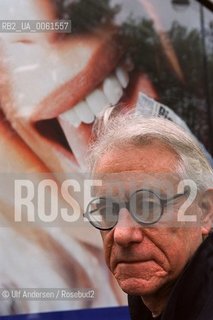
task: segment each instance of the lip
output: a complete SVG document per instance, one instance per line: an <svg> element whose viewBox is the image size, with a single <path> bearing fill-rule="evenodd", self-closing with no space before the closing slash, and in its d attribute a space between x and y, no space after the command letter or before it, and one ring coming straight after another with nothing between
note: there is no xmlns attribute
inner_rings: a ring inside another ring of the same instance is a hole
<svg viewBox="0 0 213 320"><path fill-rule="evenodd" d="M113 262L113 267L115 268L119 265L127 265L140 264L154 261L154 260L151 256L150 258L146 257L148 258L144 258L130 259L117 259L114 261Z"/></svg>
<svg viewBox="0 0 213 320"><path fill-rule="evenodd" d="M119 40L117 29L108 29L96 34L95 38L84 40L81 39L88 48L93 51L93 52L82 69L78 71L77 75L73 77L43 100L38 107L36 111L31 117L31 121L35 121L50 118L54 118L75 105L84 97L88 94L103 81L106 76L115 69L124 51L123 45L118 46ZM73 42L73 37L72 40L72 51L74 47L78 47L79 41L77 41L78 43ZM96 63L102 59L103 64L98 64Z"/></svg>
<svg viewBox="0 0 213 320"><path fill-rule="evenodd" d="M121 253L117 252L112 262L112 267L115 268L119 265L128 265L148 263L152 262L158 264L158 265L162 265L162 263L161 259L158 255L157 253L153 253L144 251L140 251L134 252L130 251L132 252L125 252Z"/></svg>
<svg viewBox="0 0 213 320"><path fill-rule="evenodd" d="M130 271L128 270L141 270L141 272L145 269L143 268L150 269L150 267L159 265L156 261L155 259L151 258L150 259L146 259L130 260L122 260L115 262L113 262L111 270L113 270L117 272L120 272L125 273Z"/></svg>
<svg viewBox="0 0 213 320"><path fill-rule="evenodd" d="M154 260L139 260L135 261L121 261L116 264L116 266L121 265L133 265L147 263L147 262L151 262Z"/></svg>

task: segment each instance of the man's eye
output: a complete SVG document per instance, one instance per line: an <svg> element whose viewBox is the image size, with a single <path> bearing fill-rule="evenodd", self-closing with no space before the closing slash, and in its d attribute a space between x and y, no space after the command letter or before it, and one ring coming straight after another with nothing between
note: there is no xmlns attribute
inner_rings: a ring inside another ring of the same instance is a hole
<svg viewBox="0 0 213 320"><path fill-rule="evenodd" d="M93 212L97 211L101 211L105 210L106 206L106 202L103 201L99 202L98 201L91 204L91 211Z"/></svg>
<svg viewBox="0 0 213 320"><path fill-rule="evenodd" d="M105 210L106 206L107 205L101 204L97 205L96 206L96 210L102 211Z"/></svg>
<svg viewBox="0 0 213 320"><path fill-rule="evenodd" d="M92 203L90 208L92 212L99 211L100 214L105 214L107 212L113 212L115 206L113 201L112 199L104 198L100 198L102 199L97 199Z"/></svg>

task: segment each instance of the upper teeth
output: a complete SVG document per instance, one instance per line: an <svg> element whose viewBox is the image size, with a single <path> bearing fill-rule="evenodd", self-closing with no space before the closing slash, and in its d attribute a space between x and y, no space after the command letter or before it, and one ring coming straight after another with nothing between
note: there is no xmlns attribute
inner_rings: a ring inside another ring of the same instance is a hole
<svg viewBox="0 0 213 320"><path fill-rule="evenodd" d="M115 71L115 74L108 77L104 80L101 88L95 90L87 96L84 100L77 104L69 110L63 113L58 117L68 122L75 127L78 127L82 122L88 124L94 122L94 117L98 115L102 110L108 106L118 103L123 94L123 88L127 87L129 80L129 76L127 72L122 67L118 67Z"/></svg>
<svg viewBox="0 0 213 320"><path fill-rule="evenodd" d="M103 89L104 93L111 104L116 104L120 99L122 97L123 91L122 87L119 82L117 78L114 75L110 77L106 78L103 84Z"/></svg>
<svg viewBox="0 0 213 320"><path fill-rule="evenodd" d="M80 101L75 107L75 108L70 110L70 111L74 110L77 115L79 119L79 122L81 122L81 121L85 123L92 123L94 120L94 115L90 109L85 101Z"/></svg>
<svg viewBox="0 0 213 320"><path fill-rule="evenodd" d="M88 104L89 109L92 111L95 116L97 116L103 109L104 108L109 105L109 102L101 89L96 89L90 94L86 97L86 100Z"/></svg>
<svg viewBox="0 0 213 320"><path fill-rule="evenodd" d="M126 88L128 84L129 80L129 77L127 71L126 72L123 68L119 67L116 70L116 75L119 81L123 88Z"/></svg>

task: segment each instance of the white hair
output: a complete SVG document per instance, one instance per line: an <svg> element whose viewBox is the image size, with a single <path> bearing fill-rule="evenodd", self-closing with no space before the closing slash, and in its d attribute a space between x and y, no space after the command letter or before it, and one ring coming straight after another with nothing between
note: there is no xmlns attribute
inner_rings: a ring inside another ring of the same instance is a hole
<svg viewBox="0 0 213 320"><path fill-rule="evenodd" d="M178 157L178 165L177 172L184 180L185 178L192 179L200 190L204 190L213 186L213 171L208 161L195 138L188 132L172 122L166 119L150 117L148 118L133 111L116 113L113 108L106 110L104 114L97 120L94 128L95 136L95 141L90 145L88 161L89 160L90 171L94 171L97 164L103 155L115 148L124 148L128 145L139 147L146 144L150 144L155 141L159 141L166 146L173 150Z"/></svg>

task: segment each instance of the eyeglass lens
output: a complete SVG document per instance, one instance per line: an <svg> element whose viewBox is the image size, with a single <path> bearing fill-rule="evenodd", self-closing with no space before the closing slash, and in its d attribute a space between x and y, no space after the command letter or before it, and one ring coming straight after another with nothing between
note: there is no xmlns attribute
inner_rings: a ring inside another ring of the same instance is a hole
<svg viewBox="0 0 213 320"><path fill-rule="evenodd" d="M162 212L162 207L160 198L156 194L151 191L147 190L137 190L130 198L129 203L127 206L131 214L137 222L147 224L151 224L156 222L160 219ZM91 201L87 209L87 214L90 222L97 228L105 230L113 228L117 222L120 209L125 206L124 203L118 201L110 198L106 198L97 198Z"/></svg>

